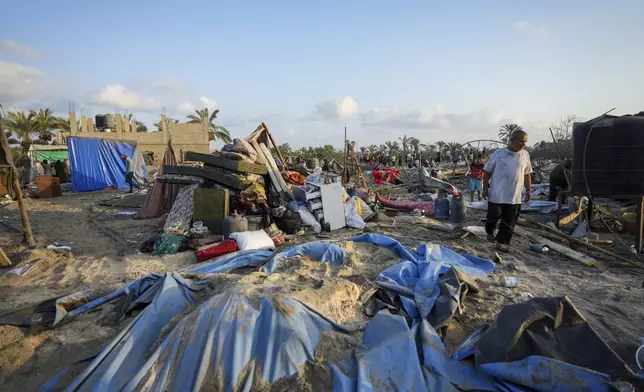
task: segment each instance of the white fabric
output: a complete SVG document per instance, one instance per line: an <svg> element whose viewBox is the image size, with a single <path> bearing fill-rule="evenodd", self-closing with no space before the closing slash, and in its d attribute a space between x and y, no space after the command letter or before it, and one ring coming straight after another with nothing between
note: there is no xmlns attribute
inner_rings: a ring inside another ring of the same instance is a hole
<svg viewBox="0 0 644 392"><path fill-rule="evenodd" d="M518 152L512 152L505 147L494 152L484 167L484 170L492 174L489 187L488 201L499 204L521 204L522 189L524 185L524 176L532 173L532 169L529 154L525 149Z"/></svg>
<svg viewBox="0 0 644 392"><path fill-rule="evenodd" d="M230 234L230 238L235 241L240 251L241 250L248 250L269 249L273 249L275 246L273 241L264 230L258 230L256 231L236 232Z"/></svg>

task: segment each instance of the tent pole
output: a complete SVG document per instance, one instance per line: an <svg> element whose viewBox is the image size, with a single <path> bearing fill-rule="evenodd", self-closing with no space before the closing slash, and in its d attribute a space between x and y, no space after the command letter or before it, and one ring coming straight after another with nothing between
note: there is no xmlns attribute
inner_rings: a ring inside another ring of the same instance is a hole
<svg viewBox="0 0 644 392"><path fill-rule="evenodd" d="M13 187L17 197L19 209L21 215L22 225L22 229L26 242L30 248L34 248L36 245L31 228L23 199L22 191L19 180L18 173L14 165L11 150L4 129L4 119L2 115L3 109L0 112L0 144L5 154L7 163L10 167L12 177Z"/></svg>

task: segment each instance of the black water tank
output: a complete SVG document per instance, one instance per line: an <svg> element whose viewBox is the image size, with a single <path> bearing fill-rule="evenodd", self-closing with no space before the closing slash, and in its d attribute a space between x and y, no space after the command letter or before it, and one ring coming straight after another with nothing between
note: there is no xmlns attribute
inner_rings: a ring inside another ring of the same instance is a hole
<svg viewBox="0 0 644 392"><path fill-rule="evenodd" d="M644 116L642 112L637 115L615 116L605 116L582 123L575 123L573 127L573 135L572 139L573 147L572 190L575 195L588 195L584 174L584 150L586 145L585 158L585 171L592 197L632 198L644 196Z"/></svg>
<svg viewBox="0 0 644 392"><path fill-rule="evenodd" d="M96 115L95 117L95 121L96 129L102 129L107 128L106 116L104 115Z"/></svg>

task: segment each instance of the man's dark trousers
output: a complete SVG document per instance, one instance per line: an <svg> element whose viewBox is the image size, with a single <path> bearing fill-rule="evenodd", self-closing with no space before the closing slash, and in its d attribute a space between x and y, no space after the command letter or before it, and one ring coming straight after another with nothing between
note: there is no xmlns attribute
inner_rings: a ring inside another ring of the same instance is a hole
<svg viewBox="0 0 644 392"><path fill-rule="evenodd" d="M501 244L509 245L516 224L521 210L521 204L501 204L493 203L488 201L488 209L485 229L488 234L493 234L495 229L498 225L499 230L496 236L496 241Z"/></svg>

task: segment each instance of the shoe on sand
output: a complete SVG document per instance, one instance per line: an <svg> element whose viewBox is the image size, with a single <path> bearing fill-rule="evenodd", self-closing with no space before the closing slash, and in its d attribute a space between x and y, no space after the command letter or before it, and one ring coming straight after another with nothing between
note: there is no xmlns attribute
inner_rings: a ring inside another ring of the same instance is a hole
<svg viewBox="0 0 644 392"><path fill-rule="evenodd" d="M509 246L505 244L496 243L495 249L501 252L505 253L509 252Z"/></svg>

